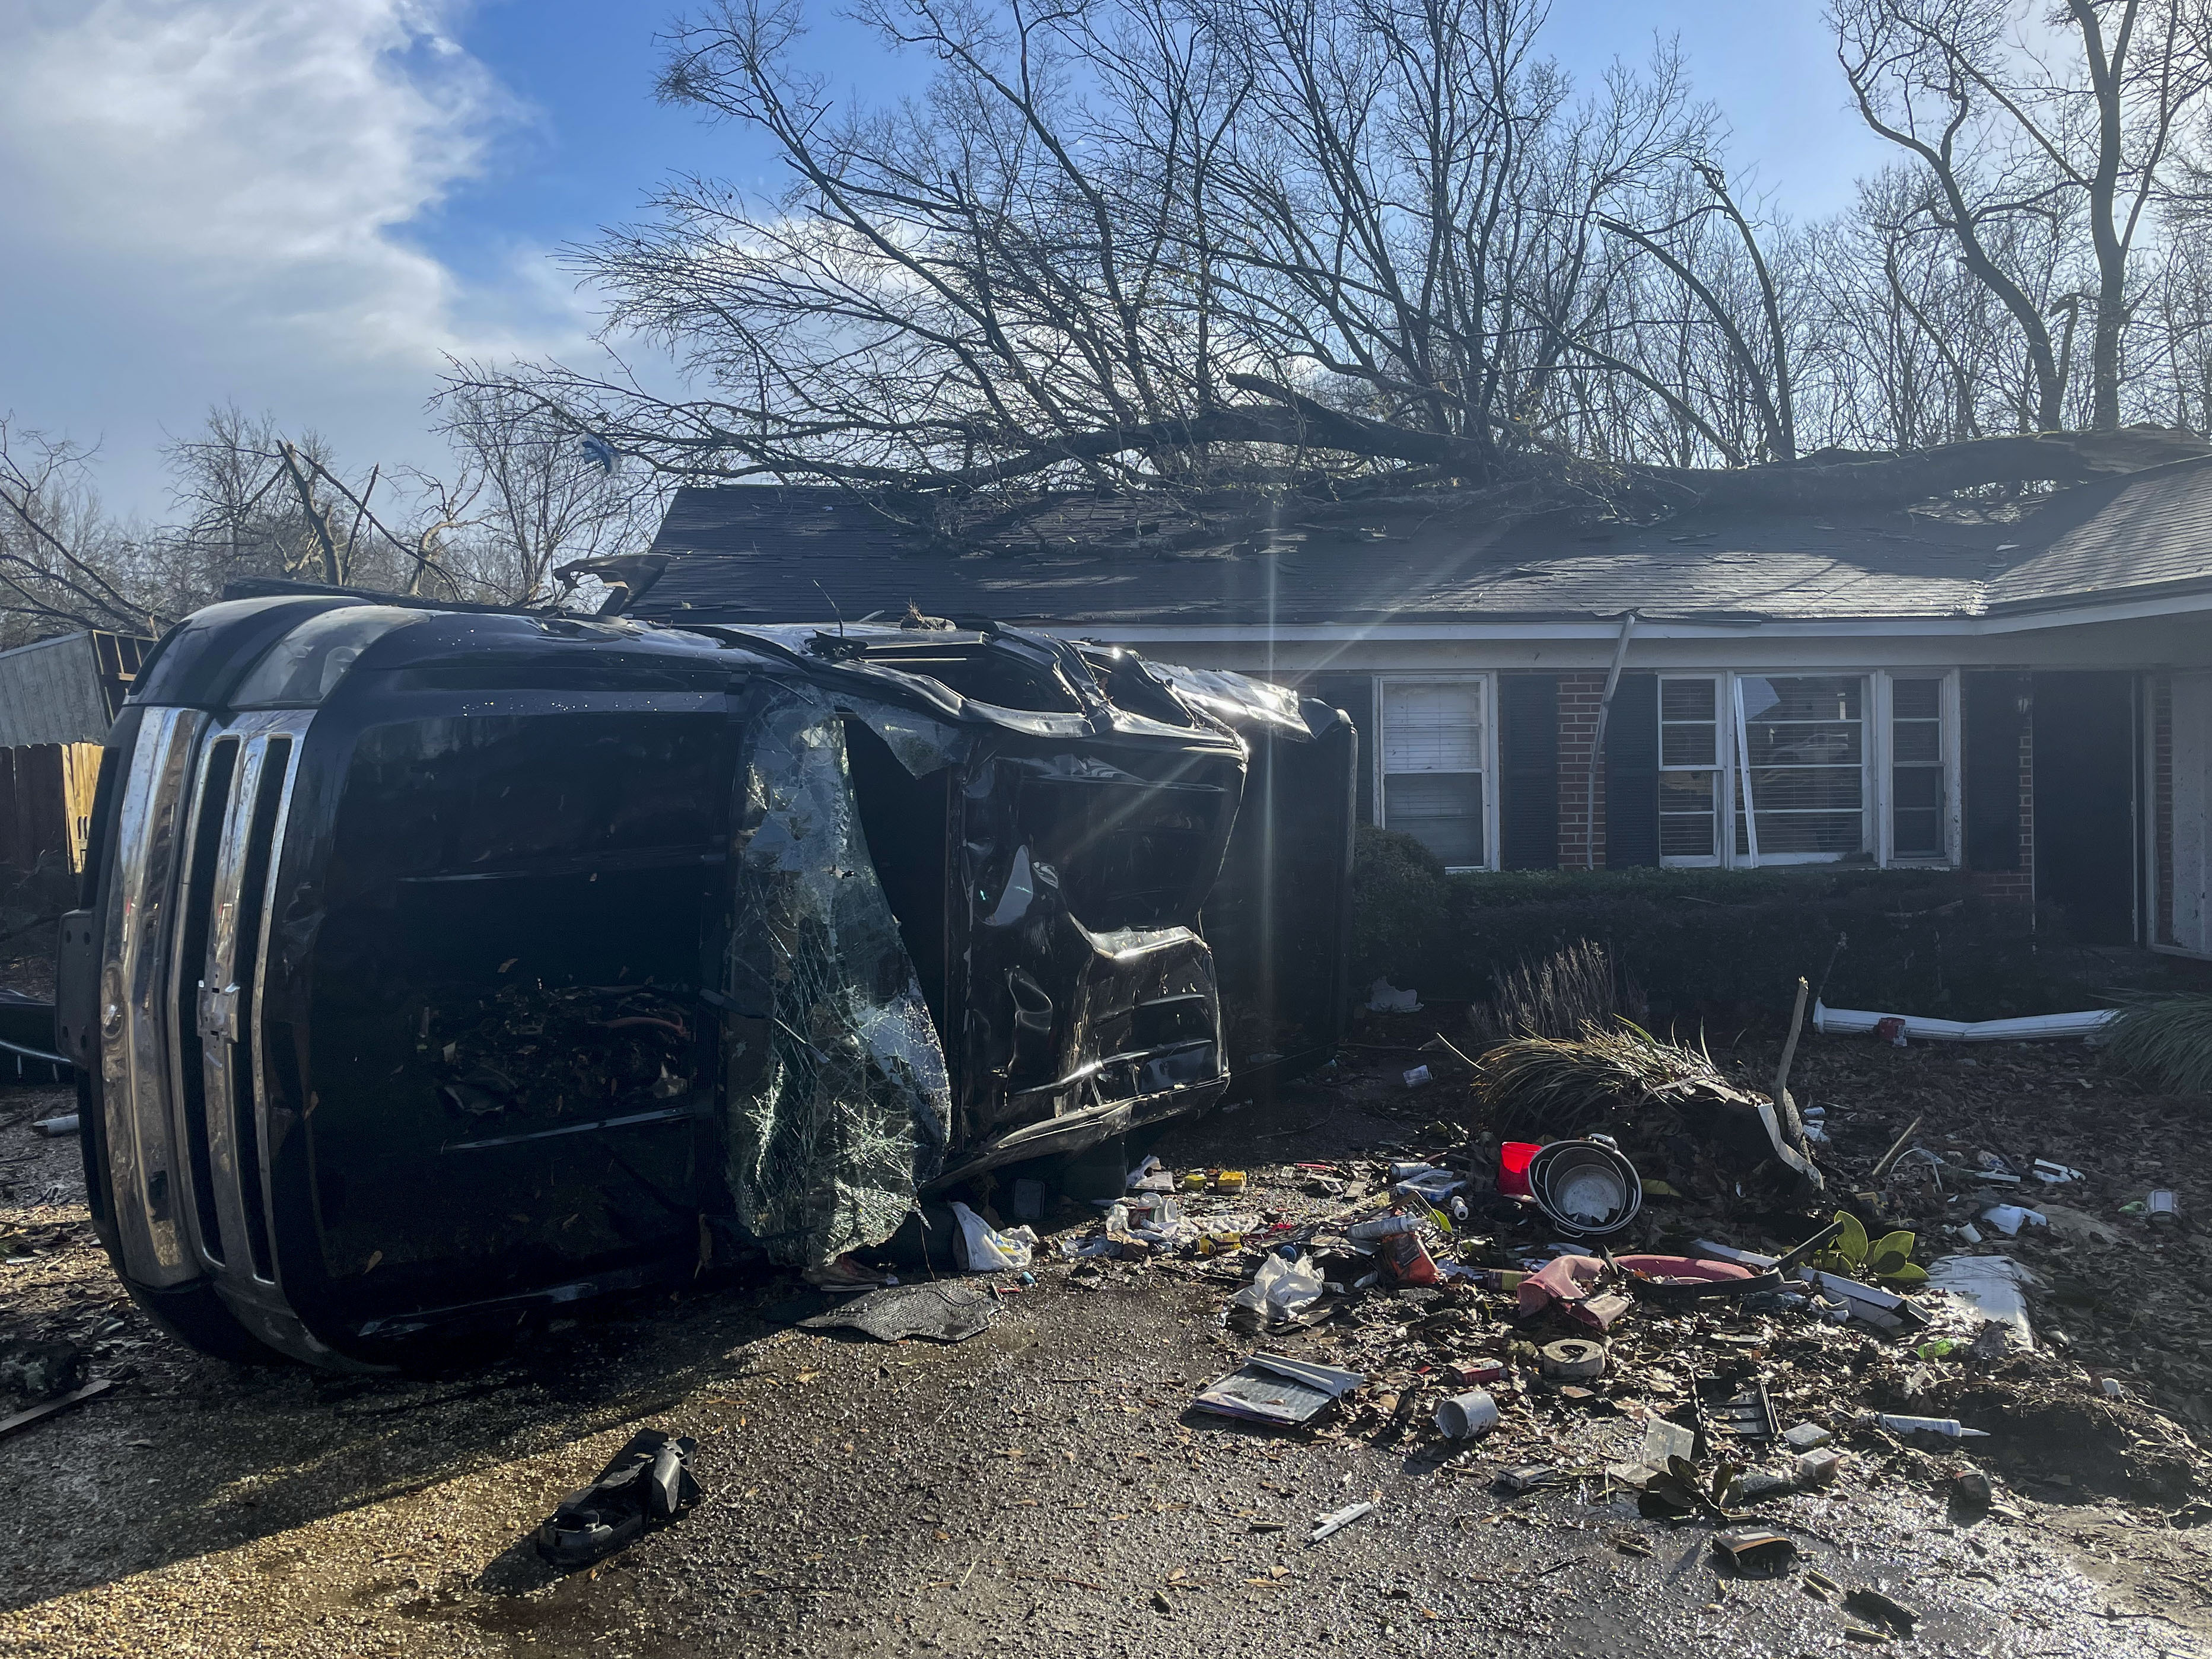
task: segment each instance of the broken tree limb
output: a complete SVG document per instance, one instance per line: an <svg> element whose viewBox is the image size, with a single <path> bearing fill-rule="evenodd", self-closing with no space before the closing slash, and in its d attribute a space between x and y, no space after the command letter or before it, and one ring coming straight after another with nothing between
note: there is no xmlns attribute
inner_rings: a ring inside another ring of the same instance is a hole
<svg viewBox="0 0 2212 1659"><path fill-rule="evenodd" d="M1772 1096L1784 1134L1795 1150L1803 1155L1807 1150L1801 1115L1788 1089L1788 1079L1803 1025L1809 988L1807 980L1802 975L1798 981L1791 1022L1778 1067Z"/></svg>
<svg viewBox="0 0 2212 1659"><path fill-rule="evenodd" d="M1735 469L1630 467L1626 475L1662 492L1678 492L1681 504L1734 509L1798 512L1841 510L1909 503L1996 483L2076 483L2197 459L2209 453L2204 440L2179 428L2133 427L2116 432L2007 435L1966 441L1914 452L1824 460L1817 454L1794 463Z"/></svg>
<svg viewBox="0 0 2212 1659"><path fill-rule="evenodd" d="M116 1385L112 1379L101 1378L90 1382L71 1392L0 1419L0 1438L4 1438L109 1391Z"/></svg>

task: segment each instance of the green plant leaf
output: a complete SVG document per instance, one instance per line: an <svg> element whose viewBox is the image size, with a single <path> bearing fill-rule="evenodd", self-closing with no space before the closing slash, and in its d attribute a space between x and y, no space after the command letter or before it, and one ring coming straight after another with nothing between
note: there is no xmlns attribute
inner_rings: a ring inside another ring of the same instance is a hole
<svg viewBox="0 0 2212 1659"><path fill-rule="evenodd" d="M1918 1284L1925 1282L1928 1278L1927 1270L1917 1264L1906 1261L1892 1270L1878 1272L1878 1276L1893 1284Z"/></svg>
<svg viewBox="0 0 2212 1659"><path fill-rule="evenodd" d="M1868 1261L1870 1270L1878 1277L1889 1278L1897 1276L1900 1270L1909 1266L1917 1239L1912 1232L1897 1231L1886 1236L1870 1247Z"/></svg>
<svg viewBox="0 0 2212 1659"><path fill-rule="evenodd" d="M1844 1259L1855 1269L1867 1259L1869 1248L1869 1237L1863 1224L1856 1217L1847 1212L1839 1212L1834 1219L1843 1224L1843 1230L1829 1246L1832 1253Z"/></svg>

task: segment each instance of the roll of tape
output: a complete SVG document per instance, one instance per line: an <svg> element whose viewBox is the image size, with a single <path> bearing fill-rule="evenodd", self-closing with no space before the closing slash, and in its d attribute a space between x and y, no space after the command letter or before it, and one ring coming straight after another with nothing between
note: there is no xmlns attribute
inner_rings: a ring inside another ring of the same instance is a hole
<svg viewBox="0 0 2212 1659"><path fill-rule="evenodd" d="M1582 1339L1565 1339L1544 1346L1540 1352L1540 1371L1546 1377L1562 1382L1585 1382L1603 1376L1607 1364L1607 1350L1602 1343Z"/></svg>

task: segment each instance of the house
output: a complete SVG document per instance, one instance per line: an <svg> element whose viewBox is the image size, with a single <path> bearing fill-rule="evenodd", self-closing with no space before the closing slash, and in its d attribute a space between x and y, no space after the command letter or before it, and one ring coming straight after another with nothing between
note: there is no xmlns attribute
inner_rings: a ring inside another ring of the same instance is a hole
<svg viewBox="0 0 2212 1659"><path fill-rule="evenodd" d="M76 872L83 865L102 743L153 641L135 636L86 629L0 652L0 871L27 872L53 864Z"/></svg>
<svg viewBox="0 0 2212 1659"><path fill-rule="evenodd" d="M0 652L0 750L30 745L103 741L152 643L150 640L98 630L80 630Z"/></svg>
<svg viewBox="0 0 2212 1659"><path fill-rule="evenodd" d="M1358 788L1362 817L1413 834L1453 869L1761 866L1848 860L1887 866L1964 866L1991 893L2057 906L2077 939L2212 953L2212 459L2185 461L2060 492L2033 510L1873 510L1800 516L1691 514L1649 526L1540 520L1501 528L1405 499L1225 540L1139 520L1119 504L1071 496L975 549L906 529L844 491L802 487L689 488L678 493L651 552L625 563L627 614L670 624L930 615L983 617L1140 647L1149 656L1293 681L1347 711L1369 738Z"/></svg>

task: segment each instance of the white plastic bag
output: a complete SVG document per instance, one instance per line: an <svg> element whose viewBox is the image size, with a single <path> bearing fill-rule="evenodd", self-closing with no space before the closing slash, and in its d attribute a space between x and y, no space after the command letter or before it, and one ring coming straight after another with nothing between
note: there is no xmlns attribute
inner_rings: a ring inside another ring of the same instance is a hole
<svg viewBox="0 0 2212 1659"><path fill-rule="evenodd" d="M1232 1316L1241 1311L1247 1320L1255 1320L1263 1326L1293 1319L1313 1305L1323 1293L1324 1285L1310 1256L1302 1255L1294 1262L1271 1253L1261 1265L1252 1282L1235 1294L1231 1303Z"/></svg>
<svg viewBox="0 0 2212 1659"><path fill-rule="evenodd" d="M969 1271L979 1273L1027 1269L1038 1239L1034 1230L1025 1224L1004 1232L994 1229L965 1204L955 1201L949 1205L961 1229L960 1253Z"/></svg>

